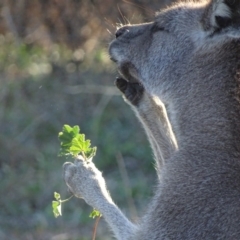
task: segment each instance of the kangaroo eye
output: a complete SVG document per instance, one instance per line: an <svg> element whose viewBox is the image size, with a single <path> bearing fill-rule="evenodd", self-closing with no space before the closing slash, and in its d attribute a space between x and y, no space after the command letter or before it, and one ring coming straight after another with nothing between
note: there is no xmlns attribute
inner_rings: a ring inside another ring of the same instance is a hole
<svg viewBox="0 0 240 240"><path fill-rule="evenodd" d="M163 27L158 25L158 23L154 23L151 30L152 30L152 34L153 33L160 31L164 31L166 29Z"/></svg>

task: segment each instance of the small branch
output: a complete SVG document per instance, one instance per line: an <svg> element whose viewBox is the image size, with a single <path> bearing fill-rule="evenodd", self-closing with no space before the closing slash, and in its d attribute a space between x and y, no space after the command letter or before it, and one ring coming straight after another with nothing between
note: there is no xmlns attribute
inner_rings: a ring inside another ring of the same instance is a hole
<svg viewBox="0 0 240 240"><path fill-rule="evenodd" d="M102 215L98 216L95 222L93 232L92 240L95 240L96 238L96 234L99 221L100 221L101 216Z"/></svg>
<svg viewBox="0 0 240 240"><path fill-rule="evenodd" d="M80 154L82 155L85 161L87 161L88 160L83 150Z"/></svg>
<svg viewBox="0 0 240 240"><path fill-rule="evenodd" d="M60 203L63 203L68 201L75 195L71 195L68 199L62 200L60 200Z"/></svg>

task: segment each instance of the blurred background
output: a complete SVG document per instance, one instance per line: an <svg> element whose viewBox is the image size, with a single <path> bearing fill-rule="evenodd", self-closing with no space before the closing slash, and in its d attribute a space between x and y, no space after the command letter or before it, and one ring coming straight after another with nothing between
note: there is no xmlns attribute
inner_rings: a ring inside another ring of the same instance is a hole
<svg viewBox="0 0 240 240"><path fill-rule="evenodd" d="M88 217L92 209L82 200L74 198L63 206L63 216L56 219L53 215L51 206L54 191L59 192L64 199L70 195L62 178L62 165L66 159L58 157L59 146L58 135L64 124L79 125L81 130L98 150L94 161L98 168L102 171L114 200L129 218L135 220L144 213L156 180L152 153L142 128L130 108L123 100L120 93L114 86L114 80L117 75L116 68L110 61L107 51L109 42L113 39L116 26L120 24L135 23L152 20L155 12L172 1L170 0L18 0L0 0L0 240L86 240L91 238L94 221ZM96 239L112 239L111 234L103 219L101 218Z"/></svg>

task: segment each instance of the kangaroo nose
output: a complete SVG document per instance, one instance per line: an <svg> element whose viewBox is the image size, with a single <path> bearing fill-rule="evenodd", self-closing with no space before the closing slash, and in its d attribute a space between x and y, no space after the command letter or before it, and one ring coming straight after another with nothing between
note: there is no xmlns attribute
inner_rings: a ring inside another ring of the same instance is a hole
<svg viewBox="0 0 240 240"><path fill-rule="evenodd" d="M122 35L126 32L129 31L128 28L124 27L120 28L116 31L115 35L117 39L119 37Z"/></svg>

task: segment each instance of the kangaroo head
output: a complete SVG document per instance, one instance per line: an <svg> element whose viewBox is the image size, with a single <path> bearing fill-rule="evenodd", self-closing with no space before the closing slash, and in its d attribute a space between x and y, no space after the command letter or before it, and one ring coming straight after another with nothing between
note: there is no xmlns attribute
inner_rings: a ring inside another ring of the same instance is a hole
<svg viewBox="0 0 240 240"><path fill-rule="evenodd" d="M116 31L116 39L111 43L109 51L113 61L117 62L120 73L126 78L131 81L140 81L149 92L160 94L164 92L166 83L170 81L177 81L179 71L183 64L189 64L189 59L196 58L196 54L203 55L208 53L221 46L232 37L240 38L240 2L236 0L215 0L211 1L201 1L197 3L181 3L156 14L156 16L153 22L136 25L126 25ZM190 68L184 67L188 72ZM194 69L194 61L192 65Z"/></svg>
<svg viewBox="0 0 240 240"><path fill-rule="evenodd" d="M156 14L154 21L147 23L135 25L126 25L116 31L116 38L110 45L109 52L112 60L116 62L120 73L124 79L133 82L140 82L148 93L159 97L168 108L168 113L174 129L184 133L197 129L196 125L202 125L210 131L216 122L220 125L225 125L227 121L226 113L234 112L234 122L240 117L237 107L236 98L239 98L238 91L239 87L240 51L240 1L234 0L217 0L207 1L203 0L197 2L193 1L181 3L168 8ZM220 122L223 117L224 121Z"/></svg>

